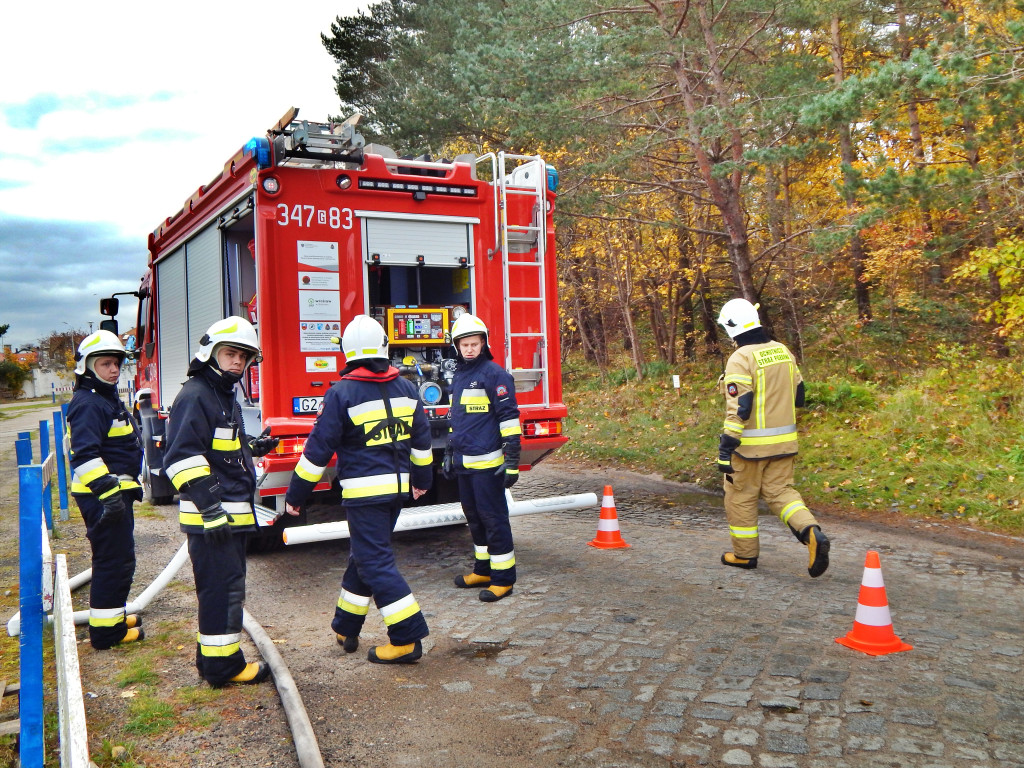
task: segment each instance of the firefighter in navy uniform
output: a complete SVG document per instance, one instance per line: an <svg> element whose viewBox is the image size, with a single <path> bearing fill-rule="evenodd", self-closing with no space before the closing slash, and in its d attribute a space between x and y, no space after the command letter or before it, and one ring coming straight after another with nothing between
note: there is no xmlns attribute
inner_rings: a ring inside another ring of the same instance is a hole
<svg viewBox="0 0 1024 768"><path fill-rule="evenodd" d="M778 514L800 542L809 547L808 571L811 577L821 576L828 568L830 543L793 484L797 442L796 409L804 405L804 384L791 351L782 343L769 340L760 323L756 306L744 299L732 299L723 306L718 319L737 346L728 361L720 384L726 399L726 414L719 447L718 468L724 474L725 506L733 550L722 555L722 564L745 569L756 569L759 552L757 500L763 496L773 514Z"/></svg>
<svg viewBox="0 0 1024 768"><path fill-rule="evenodd" d="M70 439L70 463L73 473L71 490L83 516L92 552L92 575L90 593L89 634L92 647L101 651L117 644L141 640L145 636L136 614L126 615L126 603L135 569L133 502L142 498L139 476L143 454L140 431L118 396L117 384L126 352L119 339L110 331L102 330L83 338L76 355L74 394L68 407L67 420Z"/></svg>
<svg viewBox="0 0 1024 768"><path fill-rule="evenodd" d="M256 528L253 507L255 476L252 455L261 456L272 450L278 440L262 435L254 439L246 435L234 389L249 365L261 359L256 331L248 321L234 315L210 325L188 370L189 378L176 397L170 411L164 458L165 473L180 495L179 524L186 535L194 575L198 605L198 629L196 663L200 675L215 688L230 683L256 684L270 676L267 664L247 663L240 645L246 574L246 536Z"/></svg>
<svg viewBox="0 0 1024 768"><path fill-rule="evenodd" d="M459 588L487 587L479 592L480 601L495 602L509 595L516 581L516 563L505 489L511 488L518 479L521 431L513 377L494 361L487 343L487 327L478 317L465 313L453 323L451 335L458 360L451 391L450 432L443 468L446 477L457 476L461 501L469 526L474 546L474 566L471 574L455 576L454 583Z"/></svg>
<svg viewBox="0 0 1024 768"><path fill-rule="evenodd" d="M404 499L421 497L432 485L432 458L430 428L415 385L402 377L389 361L388 338L380 324L368 315L358 315L344 328L342 347L347 361L340 378L326 393L322 407L291 480L286 496L286 511L295 516L308 499L333 456L337 455L336 467L350 534L350 554L332 624L338 642L348 654L354 652L372 599L382 615L388 632L389 644L369 649L368 660L375 663L412 663L422 657L421 641L429 631L418 603L396 565L390 540Z"/></svg>

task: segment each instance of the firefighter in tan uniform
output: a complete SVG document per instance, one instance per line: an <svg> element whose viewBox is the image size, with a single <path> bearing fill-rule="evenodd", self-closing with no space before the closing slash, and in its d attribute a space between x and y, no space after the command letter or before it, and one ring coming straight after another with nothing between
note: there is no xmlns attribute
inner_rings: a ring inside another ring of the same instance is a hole
<svg viewBox="0 0 1024 768"><path fill-rule="evenodd" d="M758 499L764 497L770 508L809 550L808 571L811 577L821 576L828 568L830 543L794 485L794 466L797 450L796 408L804 405L804 388L801 374L790 350L782 343L769 340L760 323L756 306L744 299L732 299L723 306L718 319L737 346L727 363L720 385L726 400L726 414L719 447L718 468L724 474L725 510L731 533L732 551L722 555L722 564L747 569L756 568L759 552L758 525Z"/></svg>

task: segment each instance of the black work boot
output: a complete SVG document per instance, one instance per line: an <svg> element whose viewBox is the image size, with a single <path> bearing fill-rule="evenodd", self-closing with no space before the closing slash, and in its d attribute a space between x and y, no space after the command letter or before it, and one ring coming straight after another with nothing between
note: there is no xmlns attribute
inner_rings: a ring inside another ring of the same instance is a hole
<svg viewBox="0 0 1024 768"><path fill-rule="evenodd" d="M336 633L336 638L339 645L342 646L346 653L353 653L358 649L359 643L359 639L358 635L355 635L347 637Z"/></svg>
<svg viewBox="0 0 1024 768"><path fill-rule="evenodd" d="M812 577L817 577L825 573L829 565L830 541L817 524L804 529L801 533L800 540L808 547L809 555L808 573Z"/></svg>
<svg viewBox="0 0 1024 768"><path fill-rule="evenodd" d="M721 557L721 563L725 565L731 566L744 569L756 569L758 557L746 559L737 557L733 552L726 552Z"/></svg>

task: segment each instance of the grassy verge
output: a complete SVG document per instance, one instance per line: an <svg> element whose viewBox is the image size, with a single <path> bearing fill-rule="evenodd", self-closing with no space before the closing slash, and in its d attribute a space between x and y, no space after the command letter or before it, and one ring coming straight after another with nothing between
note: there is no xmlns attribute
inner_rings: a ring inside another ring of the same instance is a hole
<svg viewBox="0 0 1024 768"><path fill-rule="evenodd" d="M900 379L881 383L862 381L848 374L830 373L823 380L811 381L806 369L826 370L826 365L805 365L809 402L799 418L801 449L796 482L809 503L964 520L982 528L1017 534L1024 532L1024 467L1022 370L1020 362L973 359L951 353ZM620 369L602 377L598 370L573 357L565 367L570 443L562 456L591 463L606 463L719 489L721 481L714 464L724 408L717 386L718 363L682 365L671 371L661 365L650 365L643 380L637 381L632 369ZM673 387L672 373L680 375L680 388Z"/></svg>

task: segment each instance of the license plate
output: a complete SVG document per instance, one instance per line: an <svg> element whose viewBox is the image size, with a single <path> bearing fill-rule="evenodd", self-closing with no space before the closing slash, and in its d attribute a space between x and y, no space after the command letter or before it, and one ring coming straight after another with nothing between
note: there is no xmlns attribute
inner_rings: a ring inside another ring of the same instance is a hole
<svg viewBox="0 0 1024 768"><path fill-rule="evenodd" d="M312 396L308 397L293 397L293 414L314 414L318 412L323 402L323 396Z"/></svg>

